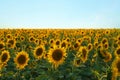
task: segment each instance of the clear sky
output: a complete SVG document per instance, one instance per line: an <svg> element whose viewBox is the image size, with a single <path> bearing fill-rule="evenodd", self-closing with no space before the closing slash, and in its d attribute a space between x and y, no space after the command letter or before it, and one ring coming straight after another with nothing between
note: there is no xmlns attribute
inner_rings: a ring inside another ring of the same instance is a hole
<svg viewBox="0 0 120 80"><path fill-rule="evenodd" d="M18 27L27 28L65 28L75 28L73 27L80 28L106 28L104 27L112 28L117 27L115 28L120 28L120 0L0 0L0 28L14 28Z"/></svg>

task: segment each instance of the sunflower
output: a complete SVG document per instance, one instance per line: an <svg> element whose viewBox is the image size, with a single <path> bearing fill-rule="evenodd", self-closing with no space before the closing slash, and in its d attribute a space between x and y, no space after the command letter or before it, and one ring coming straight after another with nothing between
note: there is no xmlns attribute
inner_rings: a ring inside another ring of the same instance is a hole
<svg viewBox="0 0 120 80"><path fill-rule="evenodd" d="M91 43L89 43L87 47L88 51L91 51L93 47Z"/></svg>
<svg viewBox="0 0 120 80"><path fill-rule="evenodd" d="M59 47L61 43L60 39L56 39L55 41L55 45Z"/></svg>
<svg viewBox="0 0 120 80"><path fill-rule="evenodd" d="M116 73L117 71L117 76L120 76L120 58L118 57L116 57L114 61L112 63L112 70L117 69L117 70Z"/></svg>
<svg viewBox="0 0 120 80"><path fill-rule="evenodd" d="M120 47L118 47L115 51L114 55L117 57L118 56L120 56Z"/></svg>
<svg viewBox="0 0 120 80"><path fill-rule="evenodd" d="M16 43L16 40L14 39L8 39L7 43L9 47L14 48Z"/></svg>
<svg viewBox="0 0 120 80"><path fill-rule="evenodd" d="M29 57L28 53L24 52L26 51L20 51L22 52L18 52L18 53L14 59L14 61L16 65L17 68L20 69L24 69L26 65L27 66L28 65Z"/></svg>
<svg viewBox="0 0 120 80"><path fill-rule="evenodd" d="M34 53L33 53L35 58L40 59L42 58L44 53L45 53L45 49L43 45L39 46L37 46L34 51Z"/></svg>
<svg viewBox="0 0 120 80"><path fill-rule="evenodd" d="M12 39L12 34L7 34L6 37L8 39Z"/></svg>
<svg viewBox="0 0 120 80"><path fill-rule="evenodd" d="M0 37L0 42L4 42L5 40L5 38L0 36L1 38Z"/></svg>
<svg viewBox="0 0 120 80"><path fill-rule="evenodd" d="M39 41L40 43L39 39L35 39L34 42L37 46L38 45L40 44Z"/></svg>
<svg viewBox="0 0 120 80"><path fill-rule="evenodd" d="M68 42L70 42L70 38L68 36L65 40Z"/></svg>
<svg viewBox="0 0 120 80"><path fill-rule="evenodd" d="M29 37L29 42L34 42L35 39L34 36L30 36L32 37Z"/></svg>
<svg viewBox="0 0 120 80"><path fill-rule="evenodd" d="M107 38L103 38L102 40L102 44L104 44L109 41L108 40Z"/></svg>
<svg viewBox="0 0 120 80"><path fill-rule="evenodd" d="M44 53L43 56L44 59L47 59L48 58L48 54L46 53Z"/></svg>
<svg viewBox="0 0 120 80"><path fill-rule="evenodd" d="M109 47L109 45L110 44L107 43L103 44L104 49L106 49L106 51Z"/></svg>
<svg viewBox="0 0 120 80"><path fill-rule="evenodd" d="M74 45L74 49L77 50L78 50L80 45L77 41Z"/></svg>
<svg viewBox="0 0 120 80"><path fill-rule="evenodd" d="M53 47L53 49L50 49L48 55L48 61L53 64L53 66L55 69L61 64L64 62L66 55L66 50L64 48L58 47L60 48L56 47Z"/></svg>
<svg viewBox="0 0 120 80"><path fill-rule="evenodd" d="M66 49L68 46L67 42L65 40L61 42L61 47L64 47Z"/></svg>
<svg viewBox="0 0 120 80"><path fill-rule="evenodd" d="M93 44L95 49L97 49L99 44L98 41L95 41L94 44Z"/></svg>
<svg viewBox="0 0 120 80"><path fill-rule="evenodd" d="M117 73L117 68L112 68L112 76L111 80L116 80L117 79L118 71Z"/></svg>
<svg viewBox="0 0 120 80"><path fill-rule="evenodd" d="M81 59L74 59L73 64L74 66L79 67L81 63Z"/></svg>
<svg viewBox="0 0 120 80"><path fill-rule="evenodd" d="M4 43L2 42L0 42L0 50L3 50L4 46Z"/></svg>
<svg viewBox="0 0 120 80"><path fill-rule="evenodd" d="M104 59L104 62L109 62L112 58L112 56L108 51L107 54Z"/></svg>
<svg viewBox="0 0 120 80"><path fill-rule="evenodd" d="M78 38L76 42L80 43L81 44L83 40L82 38Z"/></svg>
<svg viewBox="0 0 120 80"><path fill-rule="evenodd" d="M120 35L118 35L117 38L118 41L120 41Z"/></svg>
<svg viewBox="0 0 120 80"><path fill-rule="evenodd" d="M107 35L111 34L110 33L110 30L105 30L104 34L105 33Z"/></svg>
<svg viewBox="0 0 120 80"><path fill-rule="evenodd" d="M83 47L80 47L79 51L81 54L81 59L83 62L84 63L87 61L88 53L87 47L85 46L81 46Z"/></svg>
<svg viewBox="0 0 120 80"><path fill-rule="evenodd" d="M5 50L1 52L3 53L0 55L0 63L7 63L8 62L10 58L10 54L9 51Z"/></svg>
<svg viewBox="0 0 120 80"><path fill-rule="evenodd" d="M25 40L25 37L24 36L20 36L20 40L23 41Z"/></svg>
<svg viewBox="0 0 120 80"><path fill-rule="evenodd" d="M54 39L50 39L49 44L53 44L54 43Z"/></svg>

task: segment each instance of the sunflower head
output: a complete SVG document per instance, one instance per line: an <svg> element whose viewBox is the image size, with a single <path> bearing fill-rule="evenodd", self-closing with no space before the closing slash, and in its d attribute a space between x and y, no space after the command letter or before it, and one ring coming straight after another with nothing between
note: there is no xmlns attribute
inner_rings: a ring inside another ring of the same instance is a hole
<svg viewBox="0 0 120 80"><path fill-rule="evenodd" d="M24 36L20 36L20 40L23 41L25 40L25 37Z"/></svg>
<svg viewBox="0 0 120 80"><path fill-rule="evenodd" d="M66 49L68 46L67 42L66 41L62 41L61 46L61 47Z"/></svg>
<svg viewBox="0 0 120 80"><path fill-rule="evenodd" d="M115 57L120 56L120 47L118 47L115 51L115 56L117 56Z"/></svg>
<svg viewBox="0 0 120 80"><path fill-rule="evenodd" d="M81 63L81 59L74 59L73 64L74 66L79 67L82 62Z"/></svg>
<svg viewBox="0 0 120 80"><path fill-rule="evenodd" d="M82 63L86 62L88 56L88 52L87 47L83 46L81 47L80 47L79 51L81 54L81 60L84 62Z"/></svg>
<svg viewBox="0 0 120 80"><path fill-rule="evenodd" d="M5 50L6 51L2 51L2 54L0 56L0 63L7 63L9 61L10 57L10 56L9 52Z"/></svg>
<svg viewBox="0 0 120 80"><path fill-rule="evenodd" d="M62 48L54 47L54 48L49 50L48 59L49 62L52 63L54 68L56 68L61 64L64 62L66 56L66 52L64 48Z"/></svg>
<svg viewBox="0 0 120 80"><path fill-rule="evenodd" d="M50 39L49 44L53 44L54 43L54 39Z"/></svg>
<svg viewBox="0 0 120 80"><path fill-rule="evenodd" d="M39 45L40 43L39 39L35 39L34 42L36 45Z"/></svg>
<svg viewBox="0 0 120 80"><path fill-rule="evenodd" d="M8 39L12 39L12 34L7 34L6 37Z"/></svg>
<svg viewBox="0 0 120 80"><path fill-rule="evenodd" d="M91 43L89 43L87 47L87 48L89 51L92 50L92 46L93 47Z"/></svg>
<svg viewBox="0 0 120 80"><path fill-rule="evenodd" d="M118 35L117 38L118 41L120 41L120 35Z"/></svg>
<svg viewBox="0 0 120 80"><path fill-rule="evenodd" d="M69 42L70 40L69 36L68 38L67 36L66 41Z"/></svg>
<svg viewBox="0 0 120 80"><path fill-rule="evenodd" d="M35 39L34 36L30 36L32 37L29 37L29 42L34 42Z"/></svg>
<svg viewBox="0 0 120 80"><path fill-rule="evenodd" d="M104 59L104 62L109 62L112 58L112 56L108 51L107 54Z"/></svg>
<svg viewBox="0 0 120 80"><path fill-rule="evenodd" d="M29 57L29 55L24 51L20 51L22 52L19 52L16 56L14 60L15 63L17 68L20 69L24 69L26 65L27 66L28 65Z"/></svg>
<svg viewBox="0 0 120 80"><path fill-rule="evenodd" d="M81 44L83 40L81 39L83 38L79 38L78 37L77 42Z"/></svg>
<svg viewBox="0 0 120 80"><path fill-rule="evenodd" d="M120 58L118 57L116 57L114 61L112 63L112 70L116 69L117 71L116 72L118 73L117 76L120 76Z"/></svg>
<svg viewBox="0 0 120 80"><path fill-rule="evenodd" d="M104 43L106 44L103 44L104 49L108 49L109 47L108 43Z"/></svg>
<svg viewBox="0 0 120 80"><path fill-rule="evenodd" d="M36 47L34 51L34 53L33 53L35 58L40 59L42 58L45 51L44 45L43 47L42 45L37 47Z"/></svg>
<svg viewBox="0 0 120 80"><path fill-rule="evenodd" d="M4 46L4 43L2 42L0 42L0 50L3 50Z"/></svg>
<svg viewBox="0 0 120 80"><path fill-rule="evenodd" d="M95 41L94 44L94 48L97 49L99 44L98 41Z"/></svg>
<svg viewBox="0 0 120 80"><path fill-rule="evenodd" d="M59 46L61 42L58 38L55 42L56 45Z"/></svg>
<svg viewBox="0 0 120 80"><path fill-rule="evenodd" d="M7 40L8 47L14 48L16 43L16 40L14 39L8 39L8 42Z"/></svg>
<svg viewBox="0 0 120 80"><path fill-rule="evenodd" d="M74 45L74 49L77 50L78 50L80 45L77 41Z"/></svg>
<svg viewBox="0 0 120 80"><path fill-rule="evenodd" d="M118 75L118 71L117 68L112 68L112 76L111 80L116 80Z"/></svg>
<svg viewBox="0 0 120 80"><path fill-rule="evenodd" d="M104 43L108 42L107 38L103 38L102 40L102 44L106 44Z"/></svg>

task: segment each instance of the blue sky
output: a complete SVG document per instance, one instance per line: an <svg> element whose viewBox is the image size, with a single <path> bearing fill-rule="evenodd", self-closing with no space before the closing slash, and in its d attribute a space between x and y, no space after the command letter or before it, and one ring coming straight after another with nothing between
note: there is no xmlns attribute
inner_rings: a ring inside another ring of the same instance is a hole
<svg viewBox="0 0 120 80"><path fill-rule="evenodd" d="M40 28L115 28L120 28L120 0L0 0L0 28Z"/></svg>

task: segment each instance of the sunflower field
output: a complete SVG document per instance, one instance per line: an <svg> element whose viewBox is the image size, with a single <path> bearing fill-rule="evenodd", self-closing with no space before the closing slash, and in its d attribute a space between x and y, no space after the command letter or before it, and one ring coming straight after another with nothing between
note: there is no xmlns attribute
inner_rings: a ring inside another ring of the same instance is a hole
<svg viewBox="0 0 120 80"><path fill-rule="evenodd" d="M0 29L0 80L120 80L120 29Z"/></svg>

